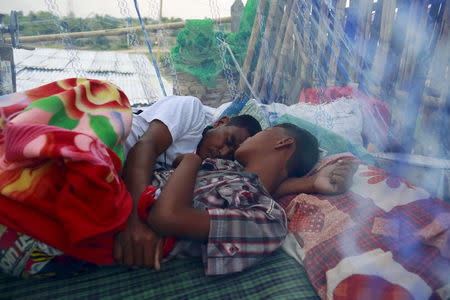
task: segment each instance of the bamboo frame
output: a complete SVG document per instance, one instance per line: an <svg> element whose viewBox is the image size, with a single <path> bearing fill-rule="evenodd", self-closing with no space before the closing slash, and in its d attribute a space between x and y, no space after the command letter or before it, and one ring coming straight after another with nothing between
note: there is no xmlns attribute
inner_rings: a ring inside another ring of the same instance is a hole
<svg viewBox="0 0 450 300"><path fill-rule="evenodd" d="M398 132L398 134L410 137L416 123L415 119L419 114L430 111L424 107L449 107L450 89L450 4L447 0L380 0L375 4L370 0L351 0L350 7L346 8L346 0L277 0L271 2L263 38L271 43L262 44L254 71L254 80L252 84L263 102L269 100L294 102L299 96L301 89L306 87L321 88L338 84L345 84L357 87L375 97L397 103L400 111L404 116L399 116L400 127L409 128L409 132ZM282 18L274 12L275 3L285 8ZM263 54L270 50L272 55L268 58ZM313 9L320 11L319 18L314 14ZM433 5L442 5L438 11ZM409 121L405 121L406 113L410 117ZM301 9L294 9L294 5L299 5ZM331 14L326 10L330 4ZM355 34L348 36L352 29ZM288 91L292 94L284 95ZM445 7L444 13L440 10Z"/></svg>
<svg viewBox="0 0 450 300"><path fill-rule="evenodd" d="M293 78L298 84L307 83L313 87L324 87L328 85L336 84L338 64L341 53L340 40L345 33L344 28L349 12L345 7L346 0L335 0L335 18L322 17L326 12L326 0L317 0L322 14L320 22L316 25L311 19L312 0L277 0L271 2L263 39L269 42L262 45L260 53L254 53L255 35L248 52L258 56L254 71L253 85L262 99L267 97L269 88L276 95L282 87L281 82L284 78ZM354 39L355 53L351 53L351 63L347 67L354 85L359 86L361 67L367 53L368 40L375 38L376 49L373 59L365 76L369 81L370 90L375 92L374 96L385 95L394 95L385 89L386 82L391 83L394 91L407 89L406 83L411 80L419 54L413 49L424 40L418 38L416 28L425 26L427 19L427 11L423 9L424 5L422 0L414 0L411 5L402 4L406 0L379 0L380 23L372 22L371 0L365 0L353 3L353 9L358 10L357 32ZM438 39L434 58L430 64L427 85L438 91L438 98L446 99L448 95L448 84L443 83L442 78L448 78L450 26L449 15L450 4L446 4L442 23L438 25L441 32ZM322 68L321 64L312 69L312 63L317 63L328 59L327 80L325 85L318 79L319 74L310 71ZM394 44L394 34L401 27L408 27L402 34L406 41ZM401 21L408 18L410 27L402 26L397 20L402 12L405 17ZM285 7L282 19L275 12L278 5ZM300 22L303 28L297 29L292 19L297 17L301 18ZM293 4L303 6L296 17L293 13ZM287 70L292 72L292 66L286 67L286 63L297 63L293 74L285 74ZM271 46L272 53L270 59L261 54ZM379 36L370 36L374 26L379 26ZM331 51L327 54L324 50L329 42ZM339 38L326 40L327 35ZM311 36L315 31L317 36ZM315 26L317 30L310 30ZM313 49L320 49L316 53ZM278 95L274 98L283 98Z"/></svg>

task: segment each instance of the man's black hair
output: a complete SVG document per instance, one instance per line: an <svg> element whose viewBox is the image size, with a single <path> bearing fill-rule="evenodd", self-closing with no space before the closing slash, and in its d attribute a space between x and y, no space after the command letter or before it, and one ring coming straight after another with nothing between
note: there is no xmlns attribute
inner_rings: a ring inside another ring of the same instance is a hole
<svg viewBox="0 0 450 300"><path fill-rule="evenodd" d="M276 127L280 127L284 129L287 136L294 138L296 147L294 152L289 159L287 164L288 172L289 177L301 177L305 175L314 167L317 162L319 158L319 145L316 137L306 130L289 123L284 123L274 126Z"/></svg>
<svg viewBox="0 0 450 300"><path fill-rule="evenodd" d="M245 115L234 116L236 117L231 117L229 121L226 125L227 126L234 126L247 129L248 132L250 136L252 136L261 131L262 129L260 124L255 118L250 115L247 115L243 114Z"/></svg>

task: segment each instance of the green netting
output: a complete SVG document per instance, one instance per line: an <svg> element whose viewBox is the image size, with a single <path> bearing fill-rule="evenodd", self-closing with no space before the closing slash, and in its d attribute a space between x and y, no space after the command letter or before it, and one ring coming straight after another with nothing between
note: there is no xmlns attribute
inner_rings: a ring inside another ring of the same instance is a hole
<svg viewBox="0 0 450 300"><path fill-rule="evenodd" d="M210 87L215 87L215 80L217 76L222 70L222 64L221 57L218 46L217 36L223 36L225 40L230 46L239 64L242 64L247 50L247 44L252 31L253 22L256 14L256 10L259 0L248 0L244 9L238 33L227 33L220 31L214 31L214 23L211 19L197 20L186 20L185 28L180 31L177 37L177 44L172 50L171 54L177 71L185 72L193 75L199 79L203 85ZM228 53L226 53L225 57L230 65L234 68Z"/></svg>

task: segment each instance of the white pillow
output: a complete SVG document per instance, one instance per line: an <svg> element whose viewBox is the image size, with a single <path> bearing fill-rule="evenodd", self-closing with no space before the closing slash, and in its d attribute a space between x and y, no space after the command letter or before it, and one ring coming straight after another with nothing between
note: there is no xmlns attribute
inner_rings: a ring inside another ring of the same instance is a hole
<svg viewBox="0 0 450 300"><path fill-rule="evenodd" d="M343 97L336 100L334 102L315 105L304 103L299 103L289 106L278 103L272 103L267 105L261 104L259 105L264 112L276 115L281 115L287 113L332 131L342 136L355 144L363 144L362 137L363 119L358 100ZM217 120L222 113L232 102L222 103L214 112L213 120Z"/></svg>
<svg viewBox="0 0 450 300"><path fill-rule="evenodd" d="M363 123L363 119L358 100L343 97L338 99L333 102L316 105L305 103L298 103L290 106L287 113L332 131L342 136L355 144L363 144L362 135Z"/></svg>
<svg viewBox="0 0 450 300"><path fill-rule="evenodd" d="M212 117L213 121L215 121L219 119L219 118L228 106L230 106L232 102L230 101L231 102L226 102L222 104L217 108L215 110Z"/></svg>

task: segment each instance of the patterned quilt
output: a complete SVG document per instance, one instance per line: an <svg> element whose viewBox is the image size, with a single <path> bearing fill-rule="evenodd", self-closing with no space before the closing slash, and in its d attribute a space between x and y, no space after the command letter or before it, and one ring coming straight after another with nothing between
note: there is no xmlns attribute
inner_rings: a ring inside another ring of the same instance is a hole
<svg viewBox="0 0 450 300"><path fill-rule="evenodd" d="M8 227L35 238L77 258L98 263L113 263L112 250L113 235L124 226L131 210L132 200L119 176L122 167L123 153L123 144L130 130L131 124L131 112L127 97L115 86L106 82L95 80L73 78L51 83L29 91L0 96L0 223Z"/></svg>
<svg viewBox="0 0 450 300"><path fill-rule="evenodd" d="M429 193L401 178L391 176L384 171L368 165L360 165L354 178L354 184L349 192L338 196L326 196L302 194L281 200L288 214L291 243L285 244L284 248L303 264L314 287L322 299L450 299L450 205L438 199L431 197ZM338 158L334 157L324 162L322 166Z"/></svg>

